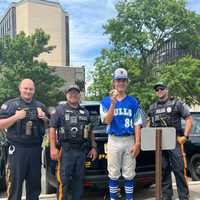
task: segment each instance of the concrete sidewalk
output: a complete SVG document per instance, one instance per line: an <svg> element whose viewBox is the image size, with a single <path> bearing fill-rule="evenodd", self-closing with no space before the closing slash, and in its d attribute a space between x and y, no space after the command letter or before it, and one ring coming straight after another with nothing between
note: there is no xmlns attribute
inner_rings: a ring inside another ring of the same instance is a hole
<svg viewBox="0 0 200 200"><path fill-rule="evenodd" d="M151 186L153 187L148 188L143 190L143 189L140 190L135 193L135 199L138 200L155 200L155 185ZM189 183L188 181L190 193L190 200L200 200L200 181L190 181ZM174 182L173 184L173 189L174 193L173 200L179 200L177 190L176 184Z"/></svg>
<svg viewBox="0 0 200 200"><path fill-rule="evenodd" d="M200 181L193 181L189 182L190 198L190 200L200 200ZM176 185L174 182L173 186L174 190L175 194L174 192L176 198L174 199L179 200L178 197Z"/></svg>
<svg viewBox="0 0 200 200"><path fill-rule="evenodd" d="M147 189L142 188L138 190L136 190L135 197L136 200L155 200L155 186L153 186ZM189 182L190 196L190 200L200 200L200 181L191 181ZM40 194L40 200L56 200L56 196L55 194L47 195L42 194L41 196ZM173 200L179 200L177 192L176 184L174 182L173 186L174 192L174 196ZM88 199L97 200L101 200L104 198L97 195L97 197L88 198ZM0 198L2 200L7 200L7 198ZM25 200L25 197L23 197L22 200ZM87 198L85 199L84 197L84 200L87 200Z"/></svg>

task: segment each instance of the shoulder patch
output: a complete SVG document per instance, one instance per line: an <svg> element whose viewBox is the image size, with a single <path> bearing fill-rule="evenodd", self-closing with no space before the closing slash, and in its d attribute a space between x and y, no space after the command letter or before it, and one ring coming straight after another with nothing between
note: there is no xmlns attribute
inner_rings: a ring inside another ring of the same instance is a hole
<svg viewBox="0 0 200 200"><path fill-rule="evenodd" d="M8 105L6 104L2 104L1 108L2 110L6 110L8 107Z"/></svg>

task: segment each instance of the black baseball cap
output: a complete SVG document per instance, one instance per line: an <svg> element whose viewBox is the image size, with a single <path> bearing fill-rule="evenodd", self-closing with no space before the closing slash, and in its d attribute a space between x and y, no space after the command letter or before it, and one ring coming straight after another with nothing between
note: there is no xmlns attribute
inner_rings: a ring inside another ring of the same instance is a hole
<svg viewBox="0 0 200 200"><path fill-rule="evenodd" d="M71 90L75 90L79 92L80 94L80 89L78 85L74 84L71 85L70 85L65 89L65 93L67 93Z"/></svg>
<svg viewBox="0 0 200 200"><path fill-rule="evenodd" d="M157 87L161 86L159 87L167 88L166 82L165 84L163 81L160 81L156 83L153 88L154 88L154 91Z"/></svg>

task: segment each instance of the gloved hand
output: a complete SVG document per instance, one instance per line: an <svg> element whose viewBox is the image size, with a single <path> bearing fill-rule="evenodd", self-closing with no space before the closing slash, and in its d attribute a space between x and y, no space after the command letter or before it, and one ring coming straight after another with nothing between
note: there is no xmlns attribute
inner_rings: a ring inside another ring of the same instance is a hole
<svg viewBox="0 0 200 200"><path fill-rule="evenodd" d="M185 143L187 139L186 136L179 136L178 135L177 140L179 144L184 144Z"/></svg>

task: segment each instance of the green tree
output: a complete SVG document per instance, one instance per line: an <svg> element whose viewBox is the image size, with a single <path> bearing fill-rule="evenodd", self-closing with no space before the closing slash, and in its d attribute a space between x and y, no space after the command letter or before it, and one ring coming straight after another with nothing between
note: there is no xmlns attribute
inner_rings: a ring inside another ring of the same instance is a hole
<svg viewBox="0 0 200 200"><path fill-rule="evenodd" d="M176 41L177 48L199 50L200 48L200 37L199 33L200 21L200 17L195 13L186 9L186 2L183 0L123 0L116 4L117 16L114 18L109 20L104 27L105 33L109 35L111 47L110 49L103 49L101 52L101 56L96 59L94 74L94 81L90 88L91 93L99 98L107 93L111 79L111 74L117 67L122 66L130 71L130 77L131 81L129 87L129 93L136 95L142 103L143 107L147 107L154 97L152 93L152 85L156 82L158 77L152 72L154 65L151 61L150 56L162 49L163 46L167 40L171 40Z"/></svg>
<svg viewBox="0 0 200 200"><path fill-rule="evenodd" d="M149 66L147 59L152 53L156 52L163 47L163 45L168 39L175 40L177 43L178 47L182 48L199 49L200 47L200 34L199 36L200 19L199 15L198 15L193 12L186 9L186 4L185 0L125 0L119 2L116 6L118 14L116 18L108 20L107 24L105 26L105 33L110 35L110 40L114 47L114 48L126 53L127 55L134 56L140 58L141 63L144 67Z"/></svg>
<svg viewBox="0 0 200 200"><path fill-rule="evenodd" d="M194 104L200 104L200 76L199 78L200 70L200 61L199 59L195 59L190 56L189 56L182 58L175 63L171 65L163 66L165 67L160 67L159 72L161 79L168 83L168 86L172 95L180 98L185 100L189 105Z"/></svg>
<svg viewBox="0 0 200 200"><path fill-rule="evenodd" d="M54 70L47 65L46 63L37 61L37 57L42 53L49 53L55 46L48 46L48 42L51 37L45 33L41 29L37 29L31 36L27 36L22 32L18 34L15 38L5 37L0 40L0 69L1 73L0 80L0 101L1 103L7 99L18 96L18 86L21 80L25 78L30 78L35 82L36 88L36 98L43 102L48 106L54 104L64 96L60 90L63 85L64 81L56 75Z"/></svg>

